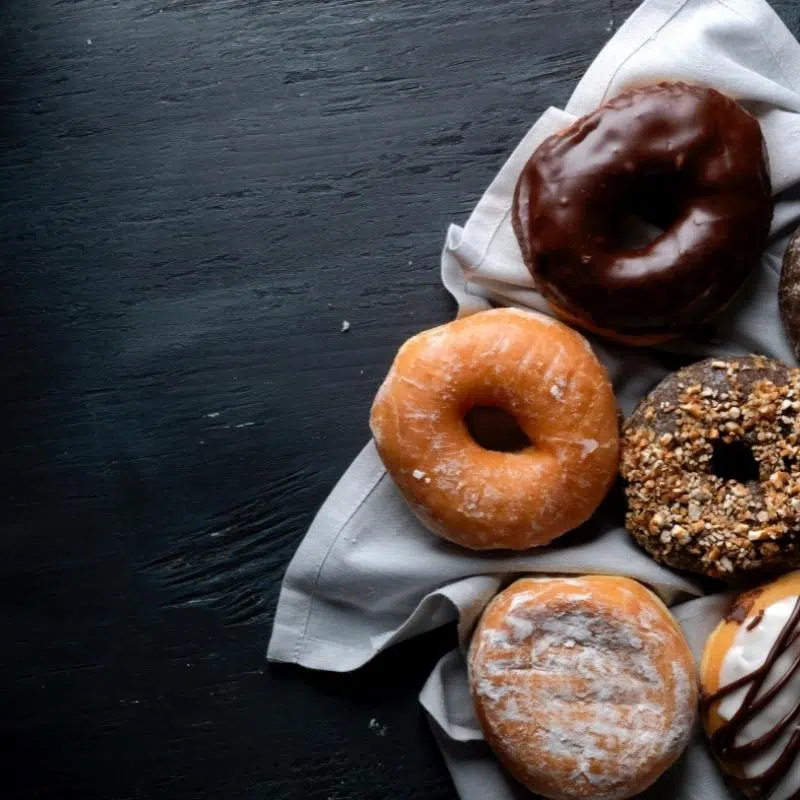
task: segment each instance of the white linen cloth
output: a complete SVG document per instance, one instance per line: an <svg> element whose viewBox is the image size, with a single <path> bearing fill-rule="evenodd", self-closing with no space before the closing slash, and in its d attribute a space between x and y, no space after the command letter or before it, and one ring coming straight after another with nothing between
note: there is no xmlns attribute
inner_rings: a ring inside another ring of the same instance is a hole
<svg viewBox="0 0 800 800"><path fill-rule="evenodd" d="M647 582L672 606L697 656L729 600L724 594L705 597L699 584L658 565L629 540L617 510L604 506L586 525L546 548L520 554L475 554L445 543L424 530L403 503L370 442L351 465L320 510L286 572L267 658L330 671L352 671L392 644L456 620L463 648L484 605L513 575L528 573L619 573ZM489 302L550 310L533 288L511 228L509 215L514 184L525 161L543 139L628 86L661 79L680 79L713 87L734 97L759 118L768 148L776 206L770 241L760 269L718 325L714 342L680 345L693 356L758 352L793 363L779 320L776 294L781 258L788 235L800 219L800 46L765 0L646 0L603 48L575 90L565 110L549 109L532 127L482 197L463 229L452 224L448 232L441 263L442 281L458 302L460 316L487 308ZM440 660L419 698L431 718L433 729L462 800L502 800L529 795L504 774L483 742L469 702L463 653L457 649ZM611 374L620 404L626 413L667 373L663 353L592 343ZM686 754L644 797L676 800L723 800L729 796L698 735Z"/></svg>

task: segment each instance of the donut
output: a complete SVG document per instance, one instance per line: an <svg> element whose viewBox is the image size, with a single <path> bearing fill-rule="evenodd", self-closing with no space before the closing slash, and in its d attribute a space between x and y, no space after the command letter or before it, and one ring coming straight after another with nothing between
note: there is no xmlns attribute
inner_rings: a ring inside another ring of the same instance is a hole
<svg viewBox="0 0 800 800"><path fill-rule="evenodd" d="M800 360L800 227L791 236L783 258L779 284L779 306L782 323L790 343L796 359Z"/></svg>
<svg viewBox="0 0 800 800"><path fill-rule="evenodd" d="M484 311L422 333L402 345L373 403L370 424L376 447L386 469L413 511L429 529L445 539L472 549L524 549L545 544L584 522L600 504L617 474L619 437L616 404L608 375L583 337L556 320L538 313L507 308ZM510 420L522 439L521 446L508 448L491 441L480 444L468 424L474 411L493 409Z"/></svg>
<svg viewBox="0 0 800 800"><path fill-rule="evenodd" d="M468 656L468 675L474 708L486 741L510 773L536 795L553 800L625 800L647 789L679 756L688 744L696 716L697 690L694 660L680 629L664 604L642 585L626 577L588 576L575 578L526 578L516 581L489 603L474 633Z"/></svg>
<svg viewBox="0 0 800 800"><path fill-rule="evenodd" d="M711 750L727 777L730 786L752 800L788 800L800 796L800 729L797 722L800 717L800 572L793 572L770 583L739 595L725 618L707 640L701 664L701 716Z"/></svg>
<svg viewBox="0 0 800 800"><path fill-rule="evenodd" d="M626 530L656 559L676 568L730 580L799 566L798 533L800 526L800 477L799 448L800 372L781 363L758 355L739 358L706 359L669 375L640 404L622 428L621 469L627 502Z"/></svg>
<svg viewBox="0 0 800 800"><path fill-rule="evenodd" d="M518 178L512 205L512 224L525 262L539 291L560 317L575 325L630 344L650 344L680 335L709 319L728 304L758 262L769 231L773 207L764 140L757 120L730 98L711 89L674 82L643 86L624 92L545 141L535 151Z"/></svg>

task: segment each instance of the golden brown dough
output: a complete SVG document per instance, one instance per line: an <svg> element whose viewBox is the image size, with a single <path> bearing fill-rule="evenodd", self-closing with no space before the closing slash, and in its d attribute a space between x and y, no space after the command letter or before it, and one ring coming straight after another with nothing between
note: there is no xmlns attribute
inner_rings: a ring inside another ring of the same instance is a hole
<svg viewBox="0 0 800 800"><path fill-rule="evenodd" d="M441 537L473 549L523 549L544 544L581 524L596 510L616 476L619 444L617 409L608 376L583 337L559 322L541 314L506 308L482 312L422 333L407 341L401 348L373 404L370 424L381 459L408 503L425 524ZM516 453L484 449L472 438L465 423L466 414L475 407L499 408L514 418L531 444Z"/></svg>
<svg viewBox="0 0 800 800"><path fill-rule="evenodd" d="M469 655L469 678L475 709L486 740L512 775L534 792L551 800L623 800L644 791L675 761L687 745L696 714L697 693L694 661L679 627L664 604L646 588L631 579L606 576L588 576L577 578L527 578L516 581L489 604L474 634Z"/></svg>

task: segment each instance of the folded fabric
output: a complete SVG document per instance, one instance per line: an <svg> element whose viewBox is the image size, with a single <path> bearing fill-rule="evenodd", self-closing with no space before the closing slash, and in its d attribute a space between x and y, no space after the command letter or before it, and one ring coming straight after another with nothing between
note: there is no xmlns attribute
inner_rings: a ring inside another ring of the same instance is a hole
<svg viewBox="0 0 800 800"><path fill-rule="evenodd" d="M565 110L549 109L532 127L486 191L464 227L450 226L440 264L443 283L458 301L460 316L484 309L495 303L550 310L534 289L511 228L509 216L514 185L525 161L543 139L630 85L661 79L678 79L709 85L733 96L759 118L767 142L776 207L769 244L759 271L718 323L710 341L678 343L667 350L637 350L592 342L609 371L623 411L629 411L679 360L711 355L758 352L790 362L794 360L778 319L777 288L781 256L791 229L800 221L800 92L800 46L764 0L645 0L600 53L575 90ZM450 622L457 622L463 648L484 605L512 575L526 573L600 573L629 575L652 586L672 607L696 654L728 604L727 595L702 596L701 585L658 565L632 543L613 504L607 503L587 524L546 548L519 554L479 554L462 550L427 533L404 505L370 442L348 469L320 510L286 572L267 658L330 671L353 671L388 646ZM461 800L505 799L529 796L499 768L483 741L471 709L462 650L452 651L441 660L420 695ZM699 737L683 757L644 797L686 800L723 800L729 796Z"/></svg>

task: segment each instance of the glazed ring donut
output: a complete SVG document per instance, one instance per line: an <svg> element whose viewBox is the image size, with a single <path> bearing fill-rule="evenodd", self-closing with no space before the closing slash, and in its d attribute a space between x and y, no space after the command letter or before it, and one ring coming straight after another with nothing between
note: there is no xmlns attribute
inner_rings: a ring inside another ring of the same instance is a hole
<svg viewBox="0 0 800 800"><path fill-rule="evenodd" d="M722 360L706 359L668 376L640 405L623 427L621 470L628 504L627 529L656 559L674 567L726 579L770 570L784 570L800 565L798 534L800 530L800 419L800 373L777 361L757 356Z"/></svg>
<svg viewBox="0 0 800 800"><path fill-rule="evenodd" d="M545 544L582 523L596 510L616 476L618 461L618 420L613 392L606 372L582 336L545 315L513 309L496 309L476 314L416 335L402 346L373 404L370 424L377 448L386 468L410 506L428 528L444 538L472 549L523 549ZM522 449L510 453L483 447L472 438L466 419L474 408L499 409L514 418L525 438Z"/></svg>
<svg viewBox="0 0 800 800"><path fill-rule="evenodd" d="M512 775L537 795L554 800L626 799L645 791L678 757L688 744L696 714L697 690L694 660L674 617L657 597L631 578L588 576L577 578L526 578L516 582L490 602L473 636L468 659L469 680L475 711L486 740Z"/></svg>
<svg viewBox="0 0 800 800"><path fill-rule="evenodd" d="M796 726L800 711L798 641L800 634L800 573L793 572L765 585L744 593L735 600L726 617L706 641L701 667L701 712L711 751L728 777L729 786L752 800L785 800L798 797L800 790L800 734ZM764 703L769 692L772 699Z"/></svg>
<svg viewBox="0 0 800 800"><path fill-rule="evenodd" d="M521 172L513 200L512 221L524 260L539 290L562 318L589 330L633 344L648 344L685 333L725 307L759 261L769 231L773 207L764 140L757 120L729 98L713 90L680 83L661 83L626 91L541 144ZM631 217L651 223L660 234L654 240L627 241Z"/></svg>

